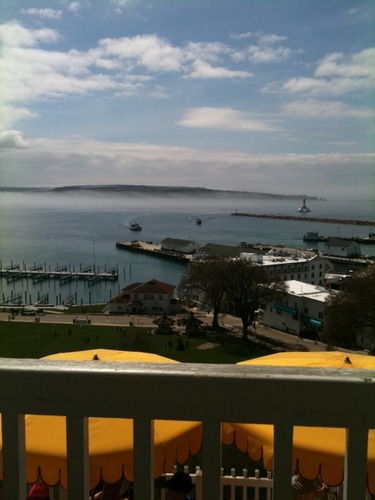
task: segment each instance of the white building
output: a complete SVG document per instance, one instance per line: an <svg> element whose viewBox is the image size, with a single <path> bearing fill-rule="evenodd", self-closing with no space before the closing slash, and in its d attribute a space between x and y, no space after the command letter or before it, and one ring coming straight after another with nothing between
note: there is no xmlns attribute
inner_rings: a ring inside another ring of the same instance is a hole
<svg viewBox="0 0 375 500"><path fill-rule="evenodd" d="M361 249L360 244L353 240L342 239L338 238L339 239L331 239L326 242L325 249L326 253L329 255L341 257L359 257L361 254Z"/></svg>
<svg viewBox="0 0 375 500"><path fill-rule="evenodd" d="M122 289L120 293L108 302L104 310L110 314L172 314L181 312L181 306L179 301L174 296L176 286L154 279L144 283L134 283Z"/></svg>
<svg viewBox="0 0 375 500"><path fill-rule="evenodd" d="M262 314L261 321L266 326L298 335L305 332L309 332L312 337L318 336L322 332L324 320L325 304L331 293L323 287L314 285L295 280L290 280L286 282L287 291L286 295L283 299L269 303L264 309Z"/></svg>
<svg viewBox="0 0 375 500"><path fill-rule="evenodd" d="M317 255L307 256L301 253L297 253L293 255L276 252L273 250L265 255L253 253L241 253L239 258L247 259L256 265L264 267L264 268L271 279L281 279L285 281L294 280L321 286L325 286L325 273L334 266L326 259Z"/></svg>
<svg viewBox="0 0 375 500"><path fill-rule="evenodd" d="M191 254L198 250L199 246L196 242L188 240L177 239L173 238L166 238L161 241L161 250L174 252L186 254Z"/></svg>

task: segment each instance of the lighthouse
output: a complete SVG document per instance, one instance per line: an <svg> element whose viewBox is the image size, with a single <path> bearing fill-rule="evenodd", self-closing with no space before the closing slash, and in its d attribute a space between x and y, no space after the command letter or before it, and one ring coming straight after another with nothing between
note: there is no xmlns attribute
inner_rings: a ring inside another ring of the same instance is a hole
<svg viewBox="0 0 375 500"><path fill-rule="evenodd" d="M303 213L309 213L310 211L310 210L306 205L306 199L304 196L303 201L303 203L302 208L301 206L298 210L298 212Z"/></svg>

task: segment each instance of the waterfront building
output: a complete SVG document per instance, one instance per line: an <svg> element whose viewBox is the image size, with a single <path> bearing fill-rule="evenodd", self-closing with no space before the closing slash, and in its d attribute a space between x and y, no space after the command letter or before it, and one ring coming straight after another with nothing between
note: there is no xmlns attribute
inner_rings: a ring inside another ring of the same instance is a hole
<svg viewBox="0 0 375 500"><path fill-rule="evenodd" d="M181 312L181 305L174 295L176 287L174 285L162 282L155 279L142 283L133 283L122 289L120 293L110 300L106 305L104 312L111 314L173 314Z"/></svg>
<svg viewBox="0 0 375 500"><path fill-rule="evenodd" d="M295 280L288 280L286 283L286 293L284 297L268 304L264 307L261 318L261 322L266 326L297 335L304 334L313 338L318 338L323 329L324 320L325 306L331 292L323 287Z"/></svg>
<svg viewBox="0 0 375 500"><path fill-rule="evenodd" d="M359 243L353 240L343 239L338 238L336 239L329 239L326 243L326 252L328 255L340 257L361 257L361 247Z"/></svg>
<svg viewBox="0 0 375 500"><path fill-rule="evenodd" d="M281 279L285 281L295 280L323 287L326 283L325 279L325 275L327 271L333 268L332 264L326 259L318 255L305 255L302 253L291 254L283 253L273 250L267 254L251 253L244 252L240 254L240 258L249 260L255 265L262 266L265 270L271 279Z"/></svg>

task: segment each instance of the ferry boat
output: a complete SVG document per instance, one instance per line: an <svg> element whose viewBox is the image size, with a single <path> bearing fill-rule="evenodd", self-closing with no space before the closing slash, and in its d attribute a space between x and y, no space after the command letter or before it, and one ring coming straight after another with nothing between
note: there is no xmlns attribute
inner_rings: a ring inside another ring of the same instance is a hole
<svg viewBox="0 0 375 500"><path fill-rule="evenodd" d="M303 241L322 242L328 241L328 238L319 234L318 231L310 231L312 232L307 232L303 237Z"/></svg>
<svg viewBox="0 0 375 500"><path fill-rule="evenodd" d="M141 231L142 229L142 227L137 223L130 223L128 227L129 230L134 231Z"/></svg>

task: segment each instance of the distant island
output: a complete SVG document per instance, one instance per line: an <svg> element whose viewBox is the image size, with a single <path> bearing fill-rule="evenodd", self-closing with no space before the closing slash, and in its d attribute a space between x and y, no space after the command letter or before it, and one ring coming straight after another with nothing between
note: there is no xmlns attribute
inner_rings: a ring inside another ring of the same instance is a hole
<svg viewBox="0 0 375 500"><path fill-rule="evenodd" d="M119 185L80 185L56 187L52 188L34 187L0 187L0 192L42 192L46 193L79 192L96 192L112 194L142 195L163 196L167 195L174 196L191 196L205 198L230 198L269 199L302 199L303 197L308 200L322 200L322 198L300 194L296 195L288 195L265 193L242 191L209 189L201 187L167 186L127 185Z"/></svg>

